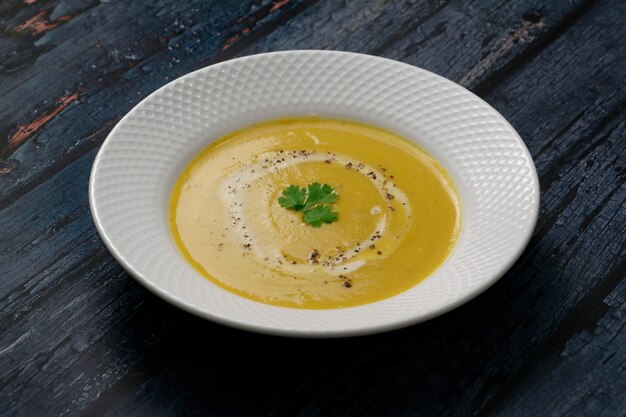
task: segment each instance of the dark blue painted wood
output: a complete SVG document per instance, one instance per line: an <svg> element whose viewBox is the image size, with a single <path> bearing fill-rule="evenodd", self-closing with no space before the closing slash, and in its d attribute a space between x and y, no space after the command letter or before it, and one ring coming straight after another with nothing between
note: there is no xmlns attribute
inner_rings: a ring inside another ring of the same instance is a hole
<svg viewBox="0 0 626 417"><path fill-rule="evenodd" d="M223 416L259 415L526 416L626 416L626 267L624 259L626 228L626 92L625 3L618 0L553 2L544 0L472 1L188 1L7 0L0 2L0 415ZM490 290L457 310L429 322L387 334L354 339L302 341L247 334L202 321L166 304L137 285L106 252L91 222L87 199L88 174L97 149L111 127L140 99L175 77L213 62L257 52L298 48L340 49L382 55L427 68L469 87L501 111L521 134L535 159L542 187L541 215L531 243L516 265Z"/></svg>

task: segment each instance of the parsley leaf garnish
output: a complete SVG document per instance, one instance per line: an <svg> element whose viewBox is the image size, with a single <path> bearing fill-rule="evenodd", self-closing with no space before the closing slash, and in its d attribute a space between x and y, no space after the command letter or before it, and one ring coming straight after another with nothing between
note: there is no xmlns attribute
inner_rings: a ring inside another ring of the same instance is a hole
<svg viewBox="0 0 626 417"><path fill-rule="evenodd" d="M307 189L293 185L291 185L284 189L282 193L282 197L278 198L278 202L282 207L299 211L304 207Z"/></svg>
<svg viewBox="0 0 626 417"><path fill-rule="evenodd" d="M324 223L331 223L337 220L338 215L329 204L338 201L339 196L330 185L316 183L308 184L307 189L295 185L291 185L283 190L282 196L278 198L279 204L285 208L303 212L302 218L305 223L315 227L320 227Z"/></svg>
<svg viewBox="0 0 626 417"><path fill-rule="evenodd" d="M303 221L308 224L314 227L321 227L322 223L331 223L338 219L338 214L332 210L331 206L325 205L318 205L311 209L304 211L303 217Z"/></svg>
<svg viewBox="0 0 626 417"><path fill-rule="evenodd" d="M320 203L331 203L335 202L339 199L339 195L335 193L333 189L330 185L326 184L320 185L318 182L307 185L307 190L308 194L307 196L306 205L309 206Z"/></svg>

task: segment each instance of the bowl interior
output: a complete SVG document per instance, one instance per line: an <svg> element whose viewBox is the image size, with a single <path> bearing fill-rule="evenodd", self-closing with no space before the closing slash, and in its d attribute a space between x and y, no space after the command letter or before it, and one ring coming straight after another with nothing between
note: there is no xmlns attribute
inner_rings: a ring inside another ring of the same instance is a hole
<svg viewBox="0 0 626 417"><path fill-rule="evenodd" d="M538 183L533 163L522 141L509 124L490 106L460 86L424 70L394 61L358 54L318 51L293 51L250 56L207 67L172 82L149 96L132 110L112 131L102 147L94 164L90 185L90 200L96 225L106 245L127 270L144 285L167 300L195 314L229 325L267 333L307 336L331 336L365 334L394 328L424 320L453 308L485 289L501 276L525 247L536 221L538 201ZM167 220L167 204L173 184L182 170L195 155L212 141L229 132L258 121L288 116L306 114L352 119L384 127L414 141L440 160L456 182L462 203L463 226L457 247L442 267L420 284L397 296L368 305L336 310L305 310L281 308L244 299L218 287L199 275L179 254L172 241Z"/></svg>

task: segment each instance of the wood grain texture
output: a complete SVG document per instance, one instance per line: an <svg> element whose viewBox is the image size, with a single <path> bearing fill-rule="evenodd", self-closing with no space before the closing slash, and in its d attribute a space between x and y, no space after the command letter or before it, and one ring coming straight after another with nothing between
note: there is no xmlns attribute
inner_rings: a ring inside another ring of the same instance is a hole
<svg viewBox="0 0 626 417"><path fill-rule="evenodd" d="M263 415L274 416L470 416L626 416L626 169L626 24L626 3L618 0L553 2L544 0L428 1L185 1L7 0L0 5L0 415L221 416ZM98 147L115 123L145 95L184 73L232 57L267 51L304 48L337 49L375 54L418 65L465 85L499 110L520 133L536 161L542 189L541 215L531 243L518 262L494 287L466 305L435 320L392 333L354 339L306 341L260 336L221 327L183 313L150 294L131 279L104 249L90 219L87 197L88 174Z"/></svg>

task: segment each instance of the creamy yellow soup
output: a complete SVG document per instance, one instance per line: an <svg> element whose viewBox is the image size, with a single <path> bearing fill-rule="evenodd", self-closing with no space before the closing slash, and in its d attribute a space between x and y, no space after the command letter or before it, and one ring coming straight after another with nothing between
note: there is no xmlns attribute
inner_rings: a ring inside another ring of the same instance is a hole
<svg viewBox="0 0 626 417"><path fill-rule="evenodd" d="M175 184L170 203L170 225L175 242L183 256L195 269L212 282L236 294L257 301L284 307L323 309L349 307L378 301L400 293L416 285L439 267L451 252L459 236L461 212L456 189L446 170L431 156L414 144L386 130L357 122L313 117L296 117L256 124L223 137L211 144L192 161ZM311 183L329 184L339 196L338 201L328 204L337 215L336 221L316 227L304 222L302 212L284 208L278 201L286 187L293 185L306 188Z"/></svg>

